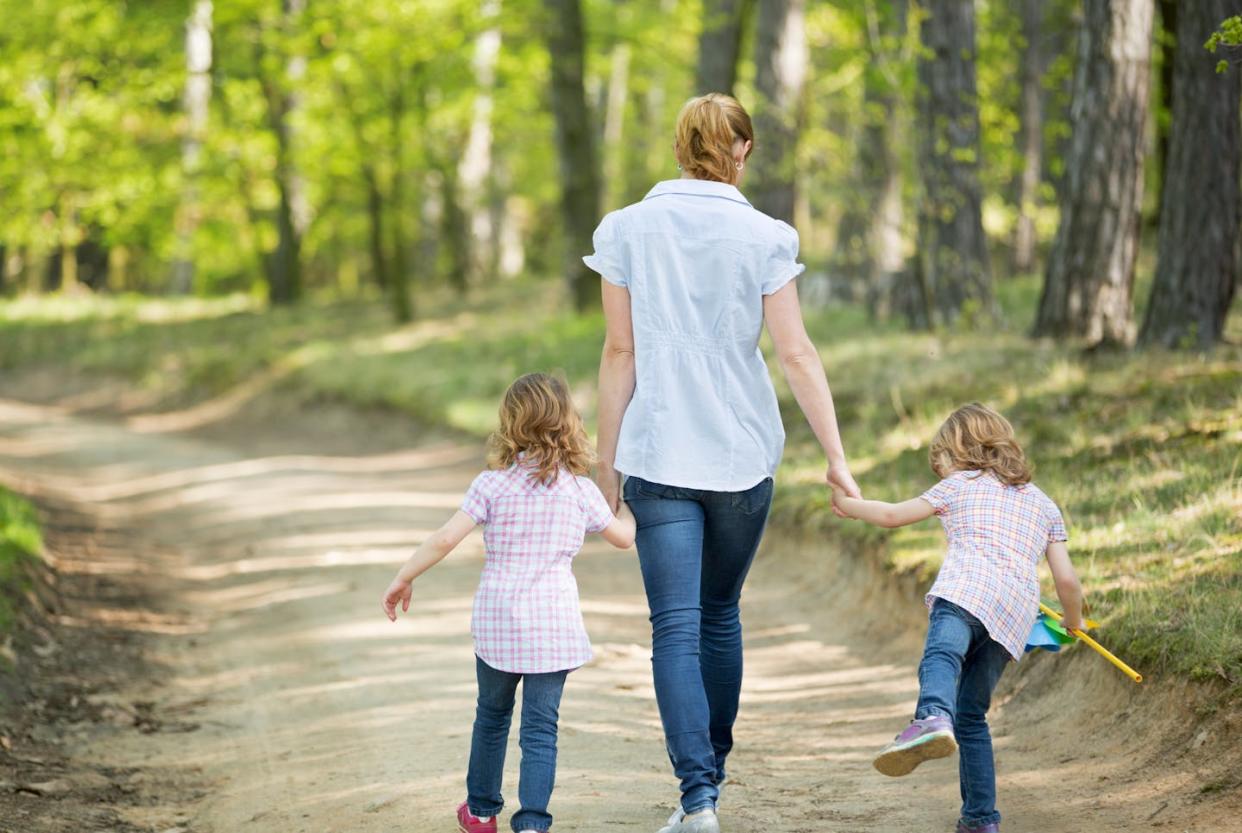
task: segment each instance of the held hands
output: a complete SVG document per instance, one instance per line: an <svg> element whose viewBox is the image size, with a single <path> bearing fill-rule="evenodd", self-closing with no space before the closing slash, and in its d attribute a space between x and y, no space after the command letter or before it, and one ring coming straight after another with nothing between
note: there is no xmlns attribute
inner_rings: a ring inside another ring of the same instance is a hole
<svg viewBox="0 0 1242 833"><path fill-rule="evenodd" d="M834 487L831 489L832 499L832 508L835 514L839 517L847 519L853 519L847 508L847 502L850 498L839 488Z"/></svg>
<svg viewBox="0 0 1242 833"><path fill-rule="evenodd" d="M841 497L861 499L861 491L851 474L847 466L843 463L830 466L826 474L826 481L832 492L832 508L837 517L846 518L852 517L843 506L840 500Z"/></svg>
<svg viewBox="0 0 1242 833"><path fill-rule="evenodd" d="M390 620L395 622L397 618L396 608L399 602L403 612L408 612L412 594L412 583L396 577L385 592L381 603L385 613Z"/></svg>
<svg viewBox="0 0 1242 833"><path fill-rule="evenodd" d="M621 486L621 474L610 465L600 462L597 469L596 483L608 504L614 515L618 515L621 504L620 496Z"/></svg>

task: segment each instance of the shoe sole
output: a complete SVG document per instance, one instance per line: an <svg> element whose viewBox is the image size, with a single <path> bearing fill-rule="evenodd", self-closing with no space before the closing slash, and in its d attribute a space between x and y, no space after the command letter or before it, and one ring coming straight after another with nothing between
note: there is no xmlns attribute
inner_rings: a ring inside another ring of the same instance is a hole
<svg viewBox="0 0 1242 833"><path fill-rule="evenodd" d="M876 757L873 763L876 770L883 774L893 777L900 777L908 774L924 761L947 757L953 754L958 748L953 736L948 733L936 733L920 739L912 745L886 750Z"/></svg>

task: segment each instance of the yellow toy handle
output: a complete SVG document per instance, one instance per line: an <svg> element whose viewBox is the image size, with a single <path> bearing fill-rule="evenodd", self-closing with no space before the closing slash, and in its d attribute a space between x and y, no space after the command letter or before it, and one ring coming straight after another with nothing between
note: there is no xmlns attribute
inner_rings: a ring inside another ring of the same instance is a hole
<svg viewBox="0 0 1242 833"><path fill-rule="evenodd" d="M1071 633L1096 651L1136 683L1141 683L1143 679L1142 675L1129 666L1102 646L1083 631L1066 629ZM1060 622L1064 617L1040 601L1040 608L1042 612Z"/></svg>

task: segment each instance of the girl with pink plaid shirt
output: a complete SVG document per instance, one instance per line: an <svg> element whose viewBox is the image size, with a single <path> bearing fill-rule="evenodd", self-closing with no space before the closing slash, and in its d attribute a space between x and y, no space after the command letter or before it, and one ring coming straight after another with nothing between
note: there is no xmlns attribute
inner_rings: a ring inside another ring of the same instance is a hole
<svg viewBox="0 0 1242 833"><path fill-rule="evenodd" d="M504 759L517 686L522 683L520 809L509 822L513 831L549 831L552 821L548 806L554 783L559 705L567 673L591 659L590 645L582 619L571 563L588 533L597 533L622 550L633 545L636 522L624 503L616 515L587 473L593 458L585 430L563 382L545 374L528 374L517 379L503 396L499 428L492 438L491 468L475 478L455 515L416 550L385 592L382 605L390 620L396 620L398 605L408 613L414 579L444 558L478 524L484 525L486 560L474 602L472 625L479 692L467 776L467 799L456 808L460 833L495 833L503 802L501 791Z"/></svg>
<svg viewBox="0 0 1242 833"><path fill-rule="evenodd" d="M897 504L851 498L834 489L833 504L842 515L889 528L911 524L937 514L946 530L949 547L937 579L925 598L931 613L924 653L919 669L920 692L914 719L873 761L877 771L890 776L906 775L925 760L947 756L958 749L962 807L956 833L999 833L1000 814L996 810L995 766L986 715L994 688L1009 660L1019 661L1039 612L1038 560L1047 559L1064 612L1063 626L1082 629L1082 591L1066 550L1067 535L1059 508L1031 480L1031 469L1008 421L992 409L974 402L956 410L940 428L930 447L931 468L942 480L919 497Z"/></svg>

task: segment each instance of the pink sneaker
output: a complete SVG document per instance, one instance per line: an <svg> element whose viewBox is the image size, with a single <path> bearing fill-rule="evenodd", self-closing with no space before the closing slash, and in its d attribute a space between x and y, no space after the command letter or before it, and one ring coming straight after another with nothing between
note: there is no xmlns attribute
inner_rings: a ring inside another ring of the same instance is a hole
<svg viewBox="0 0 1242 833"><path fill-rule="evenodd" d="M952 724L947 718L937 715L932 715L926 718L915 720L876 756L872 764L881 773L890 776L903 776L911 772L921 763L927 760L946 757L952 754L957 748Z"/></svg>
<svg viewBox="0 0 1242 833"><path fill-rule="evenodd" d="M457 809L457 819L460 833L497 833L496 816L489 817L484 821L471 813L466 802L462 802Z"/></svg>

